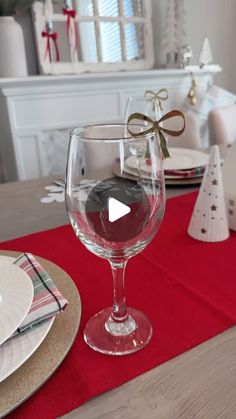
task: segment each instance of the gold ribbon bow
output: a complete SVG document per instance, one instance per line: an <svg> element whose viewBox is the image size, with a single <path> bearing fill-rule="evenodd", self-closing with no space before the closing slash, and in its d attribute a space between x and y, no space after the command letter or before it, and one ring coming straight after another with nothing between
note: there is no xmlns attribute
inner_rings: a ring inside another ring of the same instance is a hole
<svg viewBox="0 0 236 419"><path fill-rule="evenodd" d="M180 135L184 132L185 128L185 119L184 115L181 111L177 110L172 110L164 115L158 120L153 120L148 116L144 114L136 112L132 114L128 117L127 126L128 131L132 137L139 137L143 135L146 135L150 133L158 133L160 138L160 146L164 158L170 157L169 151L168 151L165 138L163 132L169 135L175 137ZM160 124L166 120L173 118L174 117L181 117L183 120L183 127L179 130L172 130L162 127ZM129 125L132 120L137 120L147 122L151 125L149 128L142 130L138 132L133 132Z"/></svg>
<svg viewBox="0 0 236 419"><path fill-rule="evenodd" d="M166 89L164 88L160 89L156 94L154 91L150 90L145 91L145 98L150 98L152 99L153 107L153 112L155 112L156 108L159 107L161 111L163 111L162 102L160 101L164 101L168 99L168 93Z"/></svg>

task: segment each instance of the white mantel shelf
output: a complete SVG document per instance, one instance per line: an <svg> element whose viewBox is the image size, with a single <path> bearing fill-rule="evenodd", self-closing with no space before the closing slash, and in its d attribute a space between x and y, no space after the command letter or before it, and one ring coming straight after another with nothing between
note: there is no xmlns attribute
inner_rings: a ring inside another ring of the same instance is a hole
<svg viewBox="0 0 236 419"><path fill-rule="evenodd" d="M167 88L169 96L165 104L164 112L174 108L181 108L185 101L192 82L191 71L194 76L198 91L206 89L216 73L222 71L219 65L211 65L201 69L196 66L190 66L184 69L157 69L141 71L130 71L103 73L89 73L77 75L43 76L29 76L25 78L0 78L0 155L2 162L4 180L8 181L29 179L59 173L64 171L69 136L68 131L72 128L82 124L123 121L126 103L129 96L143 95L146 89L157 91L162 88Z"/></svg>
<svg viewBox="0 0 236 419"><path fill-rule="evenodd" d="M168 85L176 85L181 80L190 78L190 73L192 72L194 77L202 79L211 75L221 72L221 67L218 65L208 65L201 69L199 66L189 66L183 69L156 69L140 71L126 71L103 73L87 73L75 75L30 76L21 78L0 78L0 96L10 95L9 96L21 94L24 87L24 94L30 93L31 89L44 88L48 91L59 89L60 91L60 86L64 86L69 90L75 91L76 85L80 90L83 86L87 89L92 90L95 84L105 83L106 85L110 85L114 83L124 85L129 85L130 81L135 80L135 84L146 79L149 84L153 81L161 81L161 82L165 88L164 83Z"/></svg>

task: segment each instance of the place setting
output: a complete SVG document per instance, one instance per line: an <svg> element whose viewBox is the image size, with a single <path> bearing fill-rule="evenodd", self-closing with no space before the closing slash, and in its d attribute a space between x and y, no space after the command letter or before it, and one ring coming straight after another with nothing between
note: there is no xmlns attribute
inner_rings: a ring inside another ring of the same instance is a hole
<svg viewBox="0 0 236 419"><path fill-rule="evenodd" d="M75 309L75 304L81 310L79 295L69 277L58 267L52 267L51 262L37 258L29 253L17 254L13 252L1 251L0 256L0 362L0 389L1 393L0 412L1 417L13 409L39 387L49 376L55 368L54 361L57 365L62 361L73 341L79 326L80 315L76 307L77 314L76 319L71 322L72 329L67 343L60 336L60 330L66 319L71 317L71 309ZM56 332L58 343L55 359L47 365L46 355L50 354L50 340ZM29 389L27 385L21 387L17 381L30 379L30 373L35 385ZM34 353L38 361L42 355L42 361L43 370L35 369ZM16 386L13 397L9 397L8 387ZM64 274L70 282L65 289ZM49 344L43 345L48 335ZM44 263L49 267L48 271L43 267ZM49 334L52 328L54 333ZM69 299L64 297L64 292ZM53 275L47 273L52 271ZM72 295L70 288L74 291ZM62 289L63 294L58 289Z"/></svg>
<svg viewBox="0 0 236 419"><path fill-rule="evenodd" d="M181 148L169 147L170 156L171 157L163 161L163 165L165 180L165 184L171 186L198 185L201 183L204 173L209 156L207 153L198 150ZM126 177L134 180L138 178L138 164L135 156L130 156L125 162L123 170L121 172L119 161L114 166L114 172L117 176ZM142 164L141 169L145 174L147 178L150 177L150 167L148 161L147 161Z"/></svg>
<svg viewBox="0 0 236 419"><path fill-rule="evenodd" d="M163 139L163 135L165 135L165 141L168 146L168 153L163 160L163 168L166 186L171 186L198 185L201 183L209 155L208 153L191 147L193 141L189 138L189 148L180 146L183 134L186 136L185 129L187 127L187 135L195 136L194 129L192 135L191 132L191 126L192 120L185 115L185 126L183 130L179 129L175 113L175 111L169 112L172 116L166 118L166 113L163 117L163 107L169 96L167 89L163 88L158 91L146 90L143 96L130 96L127 102L124 120L128 123L132 122L133 124L142 125L141 131L149 131L153 121L158 121L159 127L153 131L159 142ZM144 156L141 148L138 150L133 149L133 155L126 158L122 166L118 160L114 165L114 173L120 177L126 177L137 181L141 170L143 175L150 178L151 168L149 156L145 155L148 158L143 159ZM171 141L171 146L168 145L169 140L172 136L177 138ZM143 160L139 168L139 160ZM188 142L185 138L184 144L188 144ZM175 141L177 146L172 146Z"/></svg>

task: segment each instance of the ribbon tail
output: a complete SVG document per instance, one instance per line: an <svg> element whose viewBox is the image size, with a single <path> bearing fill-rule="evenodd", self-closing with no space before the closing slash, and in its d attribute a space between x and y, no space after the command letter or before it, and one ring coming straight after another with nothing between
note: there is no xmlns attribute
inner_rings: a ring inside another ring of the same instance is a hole
<svg viewBox="0 0 236 419"><path fill-rule="evenodd" d="M75 38L74 47L74 51L76 54L78 47L78 29L76 20L74 18L74 34Z"/></svg>
<svg viewBox="0 0 236 419"><path fill-rule="evenodd" d="M66 26L67 32L67 37L69 44L70 42L70 16L68 13L67 18L67 22Z"/></svg>
<svg viewBox="0 0 236 419"><path fill-rule="evenodd" d="M59 51L56 39L54 39L54 46L56 54L56 60L58 63L60 59L59 55Z"/></svg>
<svg viewBox="0 0 236 419"><path fill-rule="evenodd" d="M48 36L47 39L45 53L44 59L46 59L48 56L50 61L51 61L51 50L50 43L50 39Z"/></svg>
<svg viewBox="0 0 236 419"><path fill-rule="evenodd" d="M163 157L166 158L170 157L170 156L167 146L166 140L162 132L161 131L157 132L159 133L160 141L160 147L162 151Z"/></svg>
<svg viewBox="0 0 236 419"><path fill-rule="evenodd" d="M163 111L162 103L159 97L158 99L158 104L161 112L162 111Z"/></svg>

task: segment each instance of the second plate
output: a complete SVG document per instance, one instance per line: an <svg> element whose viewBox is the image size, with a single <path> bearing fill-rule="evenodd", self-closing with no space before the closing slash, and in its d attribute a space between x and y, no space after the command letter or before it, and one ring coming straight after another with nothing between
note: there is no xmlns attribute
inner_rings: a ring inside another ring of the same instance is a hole
<svg viewBox="0 0 236 419"><path fill-rule="evenodd" d="M164 170L184 170L197 168L197 167L206 165L208 161L208 154L202 152L198 150L191 149L177 148L169 148L170 155L171 157L164 160L163 166ZM135 156L131 156L126 159L125 164L125 169L137 169L137 160ZM144 163L141 169L149 173L151 169L149 166Z"/></svg>
<svg viewBox="0 0 236 419"><path fill-rule="evenodd" d="M15 331L22 322L29 311L33 298L33 285L29 276L22 269L17 266L12 264L9 259L2 256L0 256L0 345L6 341Z"/></svg>

